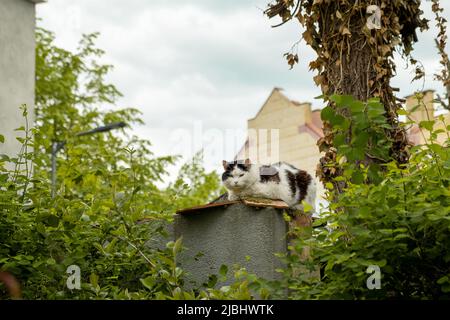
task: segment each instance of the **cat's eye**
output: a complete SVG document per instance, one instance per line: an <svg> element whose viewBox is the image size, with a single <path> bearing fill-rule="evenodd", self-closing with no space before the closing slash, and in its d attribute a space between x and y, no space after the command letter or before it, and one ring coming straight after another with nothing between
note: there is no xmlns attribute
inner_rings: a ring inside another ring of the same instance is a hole
<svg viewBox="0 0 450 320"><path fill-rule="evenodd" d="M245 174L240 174L239 177L243 177L244 175Z"/></svg>

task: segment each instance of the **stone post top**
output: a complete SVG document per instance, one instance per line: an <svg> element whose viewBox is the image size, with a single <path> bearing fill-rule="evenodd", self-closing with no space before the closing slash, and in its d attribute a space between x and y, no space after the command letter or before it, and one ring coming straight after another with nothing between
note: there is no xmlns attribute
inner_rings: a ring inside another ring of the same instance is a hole
<svg viewBox="0 0 450 320"><path fill-rule="evenodd" d="M178 210L177 213L182 215L202 211L209 208L226 207L233 204L241 203L248 206L261 208L265 207L269 207L277 209L289 209L289 207L284 201L280 200L274 200L259 198L246 198L246 199L234 201L229 201L227 200L218 202L214 202L207 204Z"/></svg>

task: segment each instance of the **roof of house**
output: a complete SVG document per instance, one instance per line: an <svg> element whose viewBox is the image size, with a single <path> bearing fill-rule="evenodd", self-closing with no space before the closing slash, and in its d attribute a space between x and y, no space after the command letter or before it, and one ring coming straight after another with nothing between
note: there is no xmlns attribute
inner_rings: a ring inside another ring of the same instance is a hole
<svg viewBox="0 0 450 320"><path fill-rule="evenodd" d="M254 117L249 119L250 120L252 120L258 117L258 116L264 108L269 100L273 95L276 91L278 93L284 98L288 101L292 103L293 105L300 106L307 104L311 104L308 102L304 102L304 103L289 99L286 95L281 92L282 91L285 89L278 87L274 87L271 92L262 105Z"/></svg>
<svg viewBox="0 0 450 320"><path fill-rule="evenodd" d="M434 93L436 91L432 89L426 89L421 91L422 94L426 94L426 93L430 92ZM412 93L414 94L410 94L404 97L404 99L408 99L408 98L416 96L417 93Z"/></svg>

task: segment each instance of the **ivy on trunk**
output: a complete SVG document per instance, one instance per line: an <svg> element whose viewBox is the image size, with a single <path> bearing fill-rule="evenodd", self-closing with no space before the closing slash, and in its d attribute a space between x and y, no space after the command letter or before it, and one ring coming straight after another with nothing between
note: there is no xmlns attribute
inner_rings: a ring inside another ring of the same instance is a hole
<svg viewBox="0 0 450 320"><path fill-rule="evenodd" d="M397 111L401 106L394 94L395 88L390 87L390 81L395 73L395 65L393 59L394 50L399 49L404 58L409 58L411 63L417 62L411 57L412 46L417 40L417 28L421 31L428 27L428 21L421 17L420 1L364 0L359 1L343 0L278 0L268 5L265 14L270 18L280 15L283 24L293 19L297 19L304 29L302 36L306 43L316 51L317 58L310 62L310 68L319 72L314 78L315 83L320 86L329 107L348 119L349 113L348 107L337 107L335 102L328 98L333 95L349 95L358 100L367 101L371 98L378 98L384 107L386 122L384 132L390 146L389 157L399 163L407 163L409 156L409 145L405 131L398 123ZM324 119L324 137L318 141L319 150L326 152L320 161L317 174L324 183L331 182L335 183L334 179L342 173L337 163L337 152L334 143L336 131L327 119ZM387 159L374 157L367 153L363 162L368 165L384 163ZM346 130L344 137L346 144L352 141L352 128L355 124L351 123ZM298 55L291 52L286 54L288 62L292 67L298 60ZM417 78L422 75L419 68Z"/></svg>

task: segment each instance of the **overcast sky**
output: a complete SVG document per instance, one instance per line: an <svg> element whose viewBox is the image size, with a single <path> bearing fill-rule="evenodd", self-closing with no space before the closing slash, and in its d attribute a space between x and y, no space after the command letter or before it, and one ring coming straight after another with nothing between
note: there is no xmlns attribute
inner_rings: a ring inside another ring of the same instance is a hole
<svg viewBox="0 0 450 320"><path fill-rule="evenodd" d="M302 31L298 23L289 23L274 29L269 26L278 20L269 21L262 12L268 0L76 0L51 0L37 6L37 16L42 19L38 24L55 32L58 45L71 50L75 49L81 34L100 31L98 46L106 51L105 62L113 64L115 68L108 79L125 95L118 102L117 107L136 107L142 111L146 126L134 128L135 133L151 141L154 146L153 151L158 155L178 153L188 157L202 147L210 149L210 156L205 158L207 169L220 168L220 158L232 159L234 154L243 142L247 119L253 117L274 87L284 88L286 95L295 100L312 102L314 108L321 108L321 101L313 99L321 93L312 80L314 74L308 71L308 64L314 57L314 53L302 42L299 46L300 63L291 71L282 55L300 38ZM435 89L442 93L441 85L433 81L433 73L440 68L433 40L436 29L432 28L419 36L420 42L416 45L415 58L422 61L427 71L425 89ZM423 87L423 82L409 83L413 76L413 69L405 69L406 64L397 58L397 75L392 85L401 89L399 96L405 96ZM225 147L219 136L227 133L242 133ZM429 1L422 1L427 18L432 19ZM449 16L450 1L442 1L446 10L444 15Z"/></svg>

